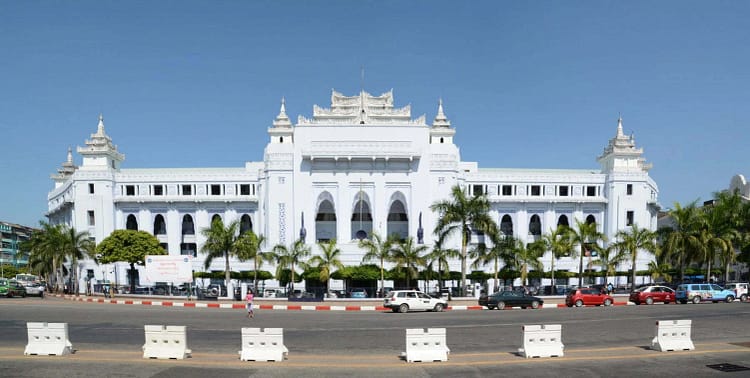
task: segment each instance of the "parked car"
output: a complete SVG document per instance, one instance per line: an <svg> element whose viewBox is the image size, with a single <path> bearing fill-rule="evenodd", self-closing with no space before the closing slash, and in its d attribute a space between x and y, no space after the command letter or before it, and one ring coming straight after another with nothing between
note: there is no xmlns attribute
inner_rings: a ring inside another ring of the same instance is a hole
<svg viewBox="0 0 750 378"><path fill-rule="evenodd" d="M677 287L675 297L676 301L683 304L690 302L697 304L703 301L709 301L716 303L723 301L730 303L735 300L735 292L731 290L727 290L716 284L682 284Z"/></svg>
<svg viewBox="0 0 750 378"><path fill-rule="evenodd" d="M614 302L612 297L598 289L592 288L577 288L570 291L566 296L565 302L568 307L577 306L575 307L580 307L584 305L593 305L598 306L602 305L607 306L611 306Z"/></svg>
<svg viewBox="0 0 750 378"><path fill-rule="evenodd" d="M746 302L748 299L748 290L750 285L747 283L727 283L724 288L728 290L733 290L735 293L735 298L739 298L742 302Z"/></svg>
<svg viewBox="0 0 750 378"><path fill-rule="evenodd" d="M10 298L18 296L25 297L26 293L25 288L15 280L9 280L4 278L0 278L0 295L4 295Z"/></svg>
<svg viewBox="0 0 750 378"><path fill-rule="evenodd" d="M349 294L350 299L351 298L366 298L368 297L367 292L364 288L352 288Z"/></svg>
<svg viewBox="0 0 750 378"><path fill-rule="evenodd" d="M413 310L420 310L440 312L444 310L447 306L447 300L440 298L435 298L416 290L396 290L389 293L389 296L384 299L383 307L389 308L394 312L404 313Z"/></svg>
<svg viewBox="0 0 750 378"><path fill-rule="evenodd" d="M650 305L656 302L661 302L668 304L675 300L675 291L669 287L656 285L652 285L648 286L642 286L630 293L629 300L637 305L644 304Z"/></svg>
<svg viewBox="0 0 750 378"><path fill-rule="evenodd" d="M493 294L489 296L485 295L479 297L478 302L479 306L485 306L491 310L496 308L501 310L507 307L520 307L524 309L530 307L534 309L538 308L543 304L543 300L541 298L517 291L501 291Z"/></svg>
<svg viewBox="0 0 750 378"><path fill-rule="evenodd" d="M25 292L26 290L26 295L31 296L36 296L43 297L45 288L43 284L39 283L29 283L24 286Z"/></svg>

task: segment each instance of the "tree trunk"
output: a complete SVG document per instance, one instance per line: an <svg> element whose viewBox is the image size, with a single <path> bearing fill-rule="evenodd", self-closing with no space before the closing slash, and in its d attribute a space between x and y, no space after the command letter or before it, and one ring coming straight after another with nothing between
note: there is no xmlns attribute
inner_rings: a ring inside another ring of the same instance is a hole
<svg viewBox="0 0 750 378"><path fill-rule="evenodd" d="M554 252L552 252L551 267L551 288L550 292L551 296L556 294L556 290L554 274L555 273L554 264L555 257Z"/></svg>
<svg viewBox="0 0 750 378"><path fill-rule="evenodd" d="M229 254L227 250L225 253L225 285L227 289L228 290L229 290L231 277L230 274L229 258ZM229 291L227 291L227 296L233 296L233 293L229 293Z"/></svg>
<svg viewBox="0 0 750 378"><path fill-rule="evenodd" d="M461 262L461 286L460 290L461 296L465 296L466 284L466 265L467 243L467 239L466 232L462 231L462 239Z"/></svg>
<svg viewBox="0 0 750 378"><path fill-rule="evenodd" d="M637 255L635 254L633 254L632 263L631 282L631 291L635 288L636 270L636 261Z"/></svg>
<svg viewBox="0 0 750 378"><path fill-rule="evenodd" d="M135 279L135 272L136 272L135 268L135 264L131 262L130 265L129 277L130 285L130 291L131 293L135 293L136 284Z"/></svg>

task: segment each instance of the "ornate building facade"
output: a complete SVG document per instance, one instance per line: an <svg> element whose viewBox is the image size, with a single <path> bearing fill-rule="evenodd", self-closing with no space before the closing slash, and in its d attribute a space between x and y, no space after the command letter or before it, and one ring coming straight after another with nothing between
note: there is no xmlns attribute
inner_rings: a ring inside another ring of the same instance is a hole
<svg viewBox="0 0 750 378"><path fill-rule="evenodd" d="M50 223L64 223L89 232L98 243L116 229L138 229L154 233L170 255L193 255L195 271L203 270L202 230L217 216L226 222L238 220L242 230L250 229L267 237L267 248L277 244L288 245L300 237L315 248L316 242L337 239L345 265L360 265L363 254L357 241L375 232L381 235L397 234L431 246L435 240L432 232L439 216L430 210L430 204L449 197L451 186L462 185L470 195L485 194L491 203L490 213L506 234L531 242L560 224L575 226L575 220L593 222L612 240L616 232L633 224L656 230L658 187L648 174L649 168L633 137L624 135L620 118L614 136L598 158L599 169L536 169L480 168L478 163L462 161L454 137L457 130L450 124L440 101L434 121L428 125L425 115L412 119L410 106L395 108L392 90L377 97L363 91L353 97L332 91L330 108L314 106L311 118L300 116L294 125L287 116L283 99L280 110L268 130L268 141L262 162L249 162L241 167L190 169L143 169L123 167L125 159L105 131L101 115L96 132L76 151L82 158L81 166L76 166L70 149L66 163L52 176L55 186L48 196ZM556 263L556 268L578 272L578 261L566 258ZM250 264L232 261L232 270L251 270ZM90 261L83 268L100 280L99 272ZM652 257L644 254L638 261L638 269L644 269ZM223 271L223 263L217 260L211 269ZM451 262L451 270L461 270L459 261ZM549 256L544 256L545 267L549 270ZM125 283L125 272L119 272L121 281Z"/></svg>

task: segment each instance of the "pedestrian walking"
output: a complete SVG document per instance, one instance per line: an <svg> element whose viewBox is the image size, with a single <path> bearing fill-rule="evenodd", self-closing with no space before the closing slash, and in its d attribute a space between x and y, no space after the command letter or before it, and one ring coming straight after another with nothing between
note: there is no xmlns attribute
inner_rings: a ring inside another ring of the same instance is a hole
<svg viewBox="0 0 750 378"><path fill-rule="evenodd" d="M254 312L253 305L254 295L252 290L248 290L246 295L246 299L247 317L250 318L254 318Z"/></svg>
<svg viewBox="0 0 750 378"><path fill-rule="evenodd" d="M613 284L610 281L607 286L607 290L608 294L612 294L612 293L614 290Z"/></svg>

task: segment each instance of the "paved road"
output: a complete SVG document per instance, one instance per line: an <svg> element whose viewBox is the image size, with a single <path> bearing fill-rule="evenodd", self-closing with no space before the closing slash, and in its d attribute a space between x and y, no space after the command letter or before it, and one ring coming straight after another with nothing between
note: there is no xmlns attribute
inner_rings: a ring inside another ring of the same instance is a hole
<svg viewBox="0 0 750 378"><path fill-rule="evenodd" d="M98 304L51 298L0 299L0 377L107 376L140 377L244 376L444 376L503 376L512 372L514 376L683 376L739 376L744 373L721 373L704 366L713 363L730 363L750 367L750 348L740 344L750 342L747 320L750 316L750 303L684 305L624 306L619 307L497 311L450 311L441 313L339 312L260 311L254 320L245 319L242 309L217 309ZM192 358L180 361L143 360L141 350L144 340L143 324L187 325L188 345L193 351ZM289 359L279 363L239 362L240 327L284 327L284 342L289 350ZM451 354L448 363L408 364L398 357L405 348L405 328L446 327ZM27 342L25 321L67 322L69 326L70 339L77 351L74 355L61 357L22 356ZM521 342L521 327L525 324L563 324L564 358L527 360L514 355ZM654 333L655 320L692 319L695 351L660 353L646 349Z"/></svg>

